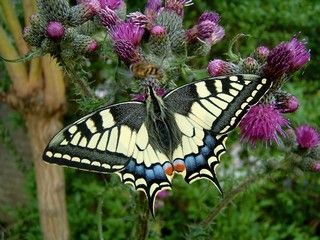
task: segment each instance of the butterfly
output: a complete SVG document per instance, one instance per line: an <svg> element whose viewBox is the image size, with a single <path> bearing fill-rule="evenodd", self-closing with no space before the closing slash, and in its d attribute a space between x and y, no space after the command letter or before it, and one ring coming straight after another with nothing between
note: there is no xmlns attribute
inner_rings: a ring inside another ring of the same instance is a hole
<svg viewBox="0 0 320 240"><path fill-rule="evenodd" d="M175 173L181 174L188 184L200 179L208 179L222 192L216 176L215 170L219 163L221 155L226 151L225 143L228 133L237 126L250 107L258 103L273 85L271 80L254 75L244 74L245 75L224 76L205 79L187 84L172 90L162 97L158 96L150 85L147 89L147 97L144 102L130 101L103 107L81 118L63 129L54 136L44 151L43 158L46 162L102 173L117 173L120 177L122 182L130 184L137 190L145 192L152 214L154 214L154 205L156 196L159 191L172 188L172 179Z"/></svg>

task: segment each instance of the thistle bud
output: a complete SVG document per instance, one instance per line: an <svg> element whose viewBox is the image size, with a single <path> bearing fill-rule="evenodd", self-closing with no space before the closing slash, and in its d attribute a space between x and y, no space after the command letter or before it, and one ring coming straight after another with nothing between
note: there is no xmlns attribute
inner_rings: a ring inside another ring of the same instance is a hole
<svg viewBox="0 0 320 240"><path fill-rule="evenodd" d="M73 41L72 39L72 43L73 51L78 54L83 54L92 53L96 51L98 47L96 40L89 36L78 34L76 36L75 34Z"/></svg>
<svg viewBox="0 0 320 240"><path fill-rule="evenodd" d="M52 21L50 22L49 22L46 28L46 33L47 37L51 39L56 41L61 39L63 38L65 33L65 29L61 22L56 21Z"/></svg>
<svg viewBox="0 0 320 240"><path fill-rule="evenodd" d="M68 1L64 0L47 0L45 1L37 1L39 12L39 14L50 21L58 21L63 22L68 21L68 20L70 13L70 7Z"/></svg>
<svg viewBox="0 0 320 240"><path fill-rule="evenodd" d="M158 56L162 56L166 54L170 49L170 44L169 40L167 36L166 29L164 26L156 25L158 26L154 26L150 31L150 39L149 43L150 45L150 49L152 52L153 53Z"/></svg>
<svg viewBox="0 0 320 240"><path fill-rule="evenodd" d="M236 65L232 63L224 61L219 59L215 59L215 60L210 61L207 68L208 72L211 77L214 77L228 75L238 73L240 70L240 68Z"/></svg>
<svg viewBox="0 0 320 240"><path fill-rule="evenodd" d="M178 16L183 17L184 13L184 8L185 6L189 6L193 4L192 1L193 0L169 0L165 1L165 9L170 10L176 13Z"/></svg>
<svg viewBox="0 0 320 240"><path fill-rule="evenodd" d="M244 73L247 73L256 74L259 69L259 65L257 61L253 58L252 57L248 57L244 59L240 64L242 67L244 71Z"/></svg>
<svg viewBox="0 0 320 240"><path fill-rule="evenodd" d="M256 48L254 52L254 58L258 60L258 61L262 63L265 62L270 52L269 48L268 48L265 46L261 46L257 48Z"/></svg>
<svg viewBox="0 0 320 240"><path fill-rule="evenodd" d="M148 0L148 1L145 8L145 13L144 11L145 15L146 15L152 18L156 15L161 8L162 6L162 0Z"/></svg>
<svg viewBox="0 0 320 240"><path fill-rule="evenodd" d="M283 113L290 113L294 112L298 109L299 105L299 103L298 99L294 96L288 93L282 91L278 91L274 93L274 95L276 100L275 105L278 110Z"/></svg>

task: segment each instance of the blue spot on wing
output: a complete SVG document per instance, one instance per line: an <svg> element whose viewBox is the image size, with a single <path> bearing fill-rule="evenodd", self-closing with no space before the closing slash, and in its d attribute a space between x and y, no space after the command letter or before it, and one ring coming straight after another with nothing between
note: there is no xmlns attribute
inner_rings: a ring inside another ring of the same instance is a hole
<svg viewBox="0 0 320 240"><path fill-rule="evenodd" d="M199 152L190 154L185 157L183 161L184 161L186 167L186 171L185 180L189 183L197 180L202 178L206 178L213 182L219 190L221 192L222 192L215 174L214 170L214 166L218 162L214 162L209 165L208 160L211 156L214 156L218 159L221 152L217 154L217 156L214 155L214 151L215 147L221 144L225 136L222 136L219 140L209 132L205 130L205 135L203 139L203 146L199 146ZM202 172L203 168L209 171Z"/></svg>
<svg viewBox="0 0 320 240"><path fill-rule="evenodd" d="M143 189L147 196L151 212L154 214L154 203L157 192L162 190L164 188L171 189L171 183L167 177L164 171L163 165L159 163L152 164L152 165L147 167L144 163L138 164L135 159L131 158L127 166L120 173L122 176L122 181L125 183L130 183L134 185L136 189ZM146 186L143 182L136 185L136 180L141 179L141 178L145 180ZM127 173L135 179L129 177L123 178ZM153 191L151 193L151 187L153 184L156 188L153 187Z"/></svg>

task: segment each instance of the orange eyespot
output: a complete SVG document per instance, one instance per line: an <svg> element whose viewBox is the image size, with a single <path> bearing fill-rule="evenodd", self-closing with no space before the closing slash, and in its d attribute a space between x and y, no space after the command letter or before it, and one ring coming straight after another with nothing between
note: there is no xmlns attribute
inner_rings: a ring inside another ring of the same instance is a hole
<svg viewBox="0 0 320 240"><path fill-rule="evenodd" d="M163 167L166 175L172 176L173 172L174 172L174 168L173 168L172 164L168 163L166 163Z"/></svg>
<svg viewBox="0 0 320 240"><path fill-rule="evenodd" d="M173 164L174 168L175 171L179 172L183 172L185 169L185 165L183 161L181 160L177 160L179 161L175 161Z"/></svg>

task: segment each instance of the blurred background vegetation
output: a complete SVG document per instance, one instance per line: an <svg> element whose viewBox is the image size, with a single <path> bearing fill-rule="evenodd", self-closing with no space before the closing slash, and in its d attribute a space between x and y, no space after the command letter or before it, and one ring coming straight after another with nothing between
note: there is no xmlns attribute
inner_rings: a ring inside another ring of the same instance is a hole
<svg viewBox="0 0 320 240"><path fill-rule="evenodd" d="M155 219L150 220L150 239L298 239L320 239L320 183L319 174L296 172L281 176L275 181L265 181L257 183L242 194L209 226L204 227L195 224L202 221L220 200L220 196L212 184L204 180L188 186L179 176L173 181L174 188L168 197L161 200ZM214 46L211 53L211 58L225 58L229 42L238 32L250 35L239 43L239 51L244 57L261 44L271 47L282 41L288 41L295 34L299 34L301 38L307 39L311 53L311 62L286 84L286 88L300 99L300 108L296 113L288 115L293 126L303 123L309 123L319 129L320 107L320 52L319 48L320 38L320 5L318 1L300 0L283 1L279 0L254 0L204 1L194 0L194 5L186 9L185 18L185 28L191 27L203 11L210 10L218 12L221 16L221 25L225 27L226 35L223 41ZM71 169L65 169L66 177L67 207L70 226L70 239L99 239L98 224L100 220L104 239L128 239L136 222L135 211L135 199L137 195L127 186L123 186L117 176L103 176L99 174L83 172ZM1 166L3 174L8 178L18 179L12 186L16 191L5 199L0 198L0 238L9 239L41 239L41 229L39 223L34 175L32 168L24 172L6 170L7 161L25 162L30 165L30 156L26 144L21 144L25 135L23 134L24 122L19 114L0 105L0 124L6 127L0 127L0 157L5 164ZM227 143L227 153L223 156L217 173L224 190L227 191L236 185L245 177L255 173L263 160L276 159L282 152L275 146L258 145L254 148L239 143L238 132L233 132ZM103 79L109 78L114 72L113 65L100 63L91 66L92 76ZM6 89L10 83L3 64L0 61L0 89ZM143 9L144 1L129 1L128 6L130 11ZM66 124L79 117L79 111L69 111L65 120ZM200 59L194 63L195 68L205 68L209 59ZM77 108L73 98L69 97L71 108ZM0 193L4 194L11 189L1 189ZM18 9L22 2L16 1ZM9 139L14 139L14 145ZM6 185L2 183L0 188Z"/></svg>

